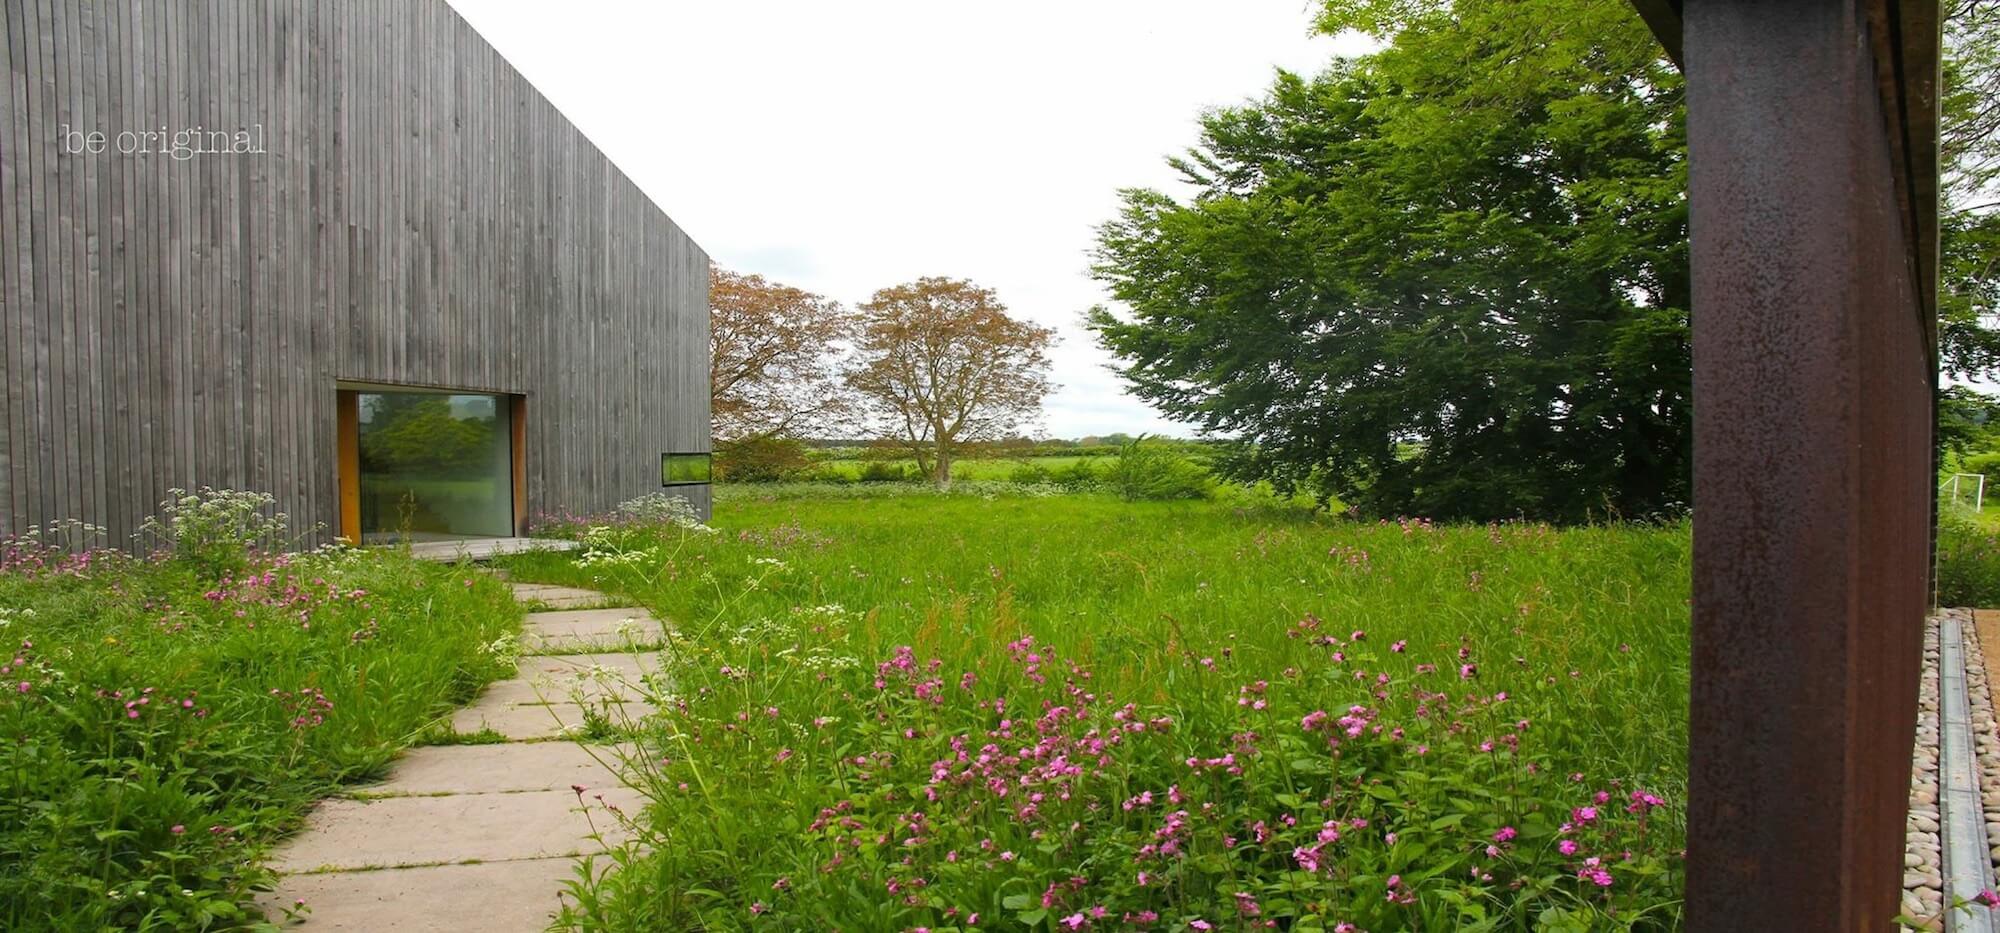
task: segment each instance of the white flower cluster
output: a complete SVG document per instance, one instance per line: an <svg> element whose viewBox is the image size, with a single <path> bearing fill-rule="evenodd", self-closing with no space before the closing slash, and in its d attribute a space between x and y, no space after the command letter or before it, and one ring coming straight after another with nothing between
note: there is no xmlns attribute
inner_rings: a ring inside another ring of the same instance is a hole
<svg viewBox="0 0 2000 933"><path fill-rule="evenodd" d="M178 554L189 555L216 548L270 547L279 543L288 527L288 517L282 512L266 514L276 503L275 497L266 493L204 487L194 492L178 488L169 489L169 497L158 504L156 514L145 520L137 537L148 536Z"/></svg>
<svg viewBox="0 0 2000 933"><path fill-rule="evenodd" d="M480 647L483 653L501 662L511 664L517 662L521 653L521 648L518 637L513 633L506 633L501 635L492 641Z"/></svg>
<svg viewBox="0 0 2000 933"><path fill-rule="evenodd" d="M579 567L604 569L621 568L640 568L658 561L660 556L658 550L653 548L608 550L592 548L587 550L575 561Z"/></svg>
<svg viewBox="0 0 2000 933"><path fill-rule="evenodd" d="M102 527L75 519L61 519L44 524L30 525L11 540L22 542L30 542L44 546L57 546L73 550L85 547L105 536L106 530Z"/></svg>
<svg viewBox="0 0 2000 933"><path fill-rule="evenodd" d="M701 522L692 504L684 497L661 492L655 492L620 503L615 510L621 516L643 524L656 525L670 525L697 532L712 532L713 530Z"/></svg>

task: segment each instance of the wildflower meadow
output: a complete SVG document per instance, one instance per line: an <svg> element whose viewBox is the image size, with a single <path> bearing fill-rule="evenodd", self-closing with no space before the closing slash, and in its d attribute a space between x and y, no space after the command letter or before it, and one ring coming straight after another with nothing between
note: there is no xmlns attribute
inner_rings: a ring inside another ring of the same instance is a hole
<svg viewBox="0 0 2000 933"><path fill-rule="evenodd" d="M666 669L643 686L658 713L619 712L623 766L651 804L630 818L637 836L580 871L564 921L587 929L1250 930L1670 929L1678 925L1684 850L1689 543L1687 525L1590 527L1357 522L1253 500L1157 502L990 486L967 493L861 497L727 488L711 529L678 522L563 520L543 528L584 539L581 555L527 554L506 561L515 578L584 585L628 596L667 620Z"/></svg>
<svg viewBox="0 0 2000 933"><path fill-rule="evenodd" d="M502 584L463 567L421 563L393 549L325 549L287 554L284 521L269 512L270 497L205 489L166 501L136 555L110 548L91 528L63 525L0 541L0 841L0 930L177 930L250 928L267 922L251 900L271 876L261 863L267 846L298 824L314 800L380 773L399 750L432 734L433 724L490 680L510 673L521 612Z"/></svg>

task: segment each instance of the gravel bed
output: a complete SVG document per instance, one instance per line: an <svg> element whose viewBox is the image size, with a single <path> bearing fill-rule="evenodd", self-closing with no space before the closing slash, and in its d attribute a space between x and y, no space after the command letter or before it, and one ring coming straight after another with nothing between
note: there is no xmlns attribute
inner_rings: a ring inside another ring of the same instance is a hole
<svg viewBox="0 0 2000 933"><path fill-rule="evenodd" d="M1949 613L1961 621L1964 638L1965 672L1969 705L1968 710L1972 727L1987 842L1992 847L1988 854L1995 868L1995 875L2000 877L2000 724L1989 687L1988 667L1984 659L1977 629L1970 610L1954 610Z"/></svg>
<svg viewBox="0 0 2000 933"><path fill-rule="evenodd" d="M1939 622L1943 614L1929 618L1924 635L1923 666L1910 799L1906 830L1907 836L1902 913L1913 918L1936 918L1943 910L1942 880L1943 866L1940 843L1938 799L1939 789ZM1985 709L1990 732L1991 711L1990 704ZM1982 756L1990 746L1980 745Z"/></svg>
<svg viewBox="0 0 2000 933"><path fill-rule="evenodd" d="M2000 724L1996 718L1988 674L1971 610L1948 609L1940 611L1927 622L1924 643L1924 661L1908 817L1902 912L1908 916L1928 920L1940 919L1944 906L1939 803L1940 694L1939 661L1940 624L1959 625L1962 636L1969 718L1971 723L1987 842L1993 846L1988 853L2000 875L2000 832ZM1942 923L1932 922L1929 929L1944 929Z"/></svg>

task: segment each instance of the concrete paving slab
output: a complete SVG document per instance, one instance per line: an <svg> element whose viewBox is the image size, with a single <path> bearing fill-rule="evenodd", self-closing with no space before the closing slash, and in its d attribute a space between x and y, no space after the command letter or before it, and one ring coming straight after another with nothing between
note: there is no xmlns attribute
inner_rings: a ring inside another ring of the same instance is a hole
<svg viewBox="0 0 2000 933"><path fill-rule="evenodd" d="M589 838L592 828L572 790L403 797L368 800L325 800L313 811L304 830L273 853L271 867L285 873L568 856L604 850L602 844ZM625 787L609 787L587 791L635 815L643 803L639 793ZM588 795L597 829L613 844L624 838L619 821Z"/></svg>
<svg viewBox="0 0 2000 933"><path fill-rule="evenodd" d="M552 610L586 609L621 605L623 601L607 596L595 595L590 597L576 596L554 596L533 598L536 605Z"/></svg>
<svg viewBox="0 0 2000 933"><path fill-rule="evenodd" d="M663 635L663 625L642 608L608 608L530 613L525 620L522 642L530 652L593 650L609 650L658 643Z"/></svg>
<svg viewBox="0 0 2000 933"><path fill-rule="evenodd" d="M558 609L566 609L595 607L618 604L619 600L602 593L590 590L544 584L511 582L510 586L516 599L523 602L536 602Z"/></svg>
<svg viewBox="0 0 2000 933"><path fill-rule="evenodd" d="M591 653L522 657L517 664L517 677L558 676L580 677L593 668L601 668L616 672L632 680L662 669L661 653L657 651L630 652L609 651Z"/></svg>
<svg viewBox="0 0 2000 933"><path fill-rule="evenodd" d="M469 735L488 728L508 739L518 742L558 738L583 728L586 722L585 707L574 702L544 705L497 705L493 707L467 707L456 712L450 722L455 732ZM612 704L613 725L634 723L652 714L656 707L640 702Z"/></svg>
<svg viewBox="0 0 2000 933"><path fill-rule="evenodd" d="M623 702L641 700L647 694L642 682L645 676L660 669L659 653L655 652L621 652L522 657L516 678L494 683L481 695L475 705L486 707L498 703L517 705L553 703L593 702L606 699Z"/></svg>
<svg viewBox="0 0 2000 933"><path fill-rule="evenodd" d="M604 676L539 675L531 679L517 679L493 683L474 705L489 709L497 705L520 706L609 702L620 703L643 701L648 695L644 685L625 676L608 674Z"/></svg>
<svg viewBox="0 0 2000 933"><path fill-rule="evenodd" d="M389 780L355 789L363 795L409 795L490 793L569 789L574 783L596 788L620 784L615 768L629 746L581 746L572 742L545 742L541 743L423 747L412 749L397 761Z"/></svg>
<svg viewBox="0 0 2000 933"><path fill-rule="evenodd" d="M260 895L258 903L274 921L282 916L281 909L303 899L310 910L302 923L285 929L364 932L407 931L414 933L538 933L546 928L559 908L559 896L565 882L575 877L577 861L568 857L284 876L273 891Z"/></svg>
<svg viewBox="0 0 2000 933"><path fill-rule="evenodd" d="M624 840L623 826L606 804L636 815L644 799L621 783L615 769L623 746L580 747L570 742L519 742L559 736L584 725L586 711L608 711L615 724L629 724L654 712L630 685L661 666L658 652L597 651L583 654L524 657L514 678L491 686L473 705L456 711L451 724L462 733L490 728L515 741L506 744L419 748L401 758L387 781L359 789L361 798L322 800L301 832L271 854L270 865L283 874L276 889L258 900L269 911L303 898L312 909L302 926L328 930L528 931L544 929L559 905L556 894L573 874L575 854L599 852ZM641 609L532 613L523 640L540 649L591 646L596 638L659 637L661 626ZM592 591L536 584L511 584L517 599L555 606L600 607L612 600ZM571 785L589 787L581 803ZM576 695L593 698L588 707L571 701Z"/></svg>

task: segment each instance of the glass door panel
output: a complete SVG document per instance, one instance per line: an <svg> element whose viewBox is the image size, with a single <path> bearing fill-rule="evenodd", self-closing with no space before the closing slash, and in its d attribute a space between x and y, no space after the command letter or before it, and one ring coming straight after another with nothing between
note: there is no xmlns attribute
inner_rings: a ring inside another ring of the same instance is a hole
<svg viewBox="0 0 2000 933"><path fill-rule="evenodd" d="M360 528L364 542L394 540L406 535L418 541L481 536L510 536L513 532L513 486L512 421L508 396L419 392L361 392L357 394Z"/></svg>

